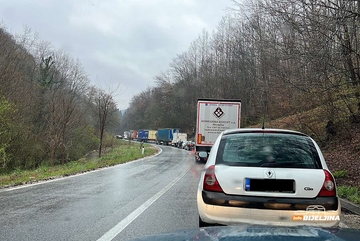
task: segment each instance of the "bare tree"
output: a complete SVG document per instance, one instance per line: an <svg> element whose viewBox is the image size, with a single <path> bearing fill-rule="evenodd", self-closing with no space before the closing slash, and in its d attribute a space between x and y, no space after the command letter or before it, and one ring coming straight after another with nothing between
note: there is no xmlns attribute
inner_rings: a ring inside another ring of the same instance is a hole
<svg viewBox="0 0 360 241"><path fill-rule="evenodd" d="M116 116L117 110L116 104L113 99L114 91L111 91L108 93L98 88L92 87L90 90L89 95L91 103L90 104L96 117L98 123L99 137L100 142L99 145L98 156L101 157L103 149L103 143L105 136L106 129L109 123L109 120L114 116Z"/></svg>

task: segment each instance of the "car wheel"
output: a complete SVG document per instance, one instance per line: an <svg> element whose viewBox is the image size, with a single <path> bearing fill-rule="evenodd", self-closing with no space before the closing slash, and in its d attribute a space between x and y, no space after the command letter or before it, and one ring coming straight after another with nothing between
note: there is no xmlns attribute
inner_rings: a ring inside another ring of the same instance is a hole
<svg viewBox="0 0 360 241"><path fill-rule="evenodd" d="M202 228L200 227L205 227L214 226L211 224L207 223L203 221L202 220L199 215L199 227Z"/></svg>

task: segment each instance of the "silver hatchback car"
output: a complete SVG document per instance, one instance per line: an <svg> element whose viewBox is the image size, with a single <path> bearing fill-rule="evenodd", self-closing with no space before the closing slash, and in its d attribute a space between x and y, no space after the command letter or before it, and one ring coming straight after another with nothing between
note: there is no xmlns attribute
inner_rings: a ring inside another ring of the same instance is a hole
<svg viewBox="0 0 360 241"><path fill-rule="evenodd" d="M199 226L201 227L219 224L226 225L232 225L242 223L265 225L296 226L305 225L324 227L334 227L340 222L341 207L336 191L336 186L334 178L327 166L325 160L319 147L313 139L302 133L288 130L274 129L237 129L235 130L227 130L220 134L213 146L199 182L197 196L197 202L199 214Z"/></svg>

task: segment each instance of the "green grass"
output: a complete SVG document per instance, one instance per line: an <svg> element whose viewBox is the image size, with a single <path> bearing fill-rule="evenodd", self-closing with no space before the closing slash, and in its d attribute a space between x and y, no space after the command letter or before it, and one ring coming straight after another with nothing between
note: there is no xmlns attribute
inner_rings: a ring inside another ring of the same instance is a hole
<svg viewBox="0 0 360 241"><path fill-rule="evenodd" d="M355 187L347 186L338 186L337 189L338 195L341 199L342 198L346 199L354 203L359 204L360 204L360 192L359 188Z"/></svg>
<svg viewBox="0 0 360 241"><path fill-rule="evenodd" d="M340 170L333 172L333 177L334 175L335 179L340 178L345 178L347 176L348 172L348 171L344 169L345 170Z"/></svg>
<svg viewBox="0 0 360 241"><path fill-rule="evenodd" d="M10 174L4 175L0 175L0 187L5 187L21 185L29 183L61 177L73 175L101 168L115 165L139 159L143 157L139 143L133 143L126 141L119 141L117 146L111 150L106 152L100 159L97 156L95 152L93 157L84 157L77 161L73 161L65 164L66 165L48 166L44 165L34 170L17 170ZM145 144L144 156L149 156L155 154L158 150L151 145Z"/></svg>
<svg viewBox="0 0 360 241"><path fill-rule="evenodd" d="M354 203L359 204L360 204L360 189L356 187L352 186L342 185L337 187L338 196L341 198L346 199ZM348 174L348 172L345 168L344 170L340 170L333 172L335 179L346 178Z"/></svg>

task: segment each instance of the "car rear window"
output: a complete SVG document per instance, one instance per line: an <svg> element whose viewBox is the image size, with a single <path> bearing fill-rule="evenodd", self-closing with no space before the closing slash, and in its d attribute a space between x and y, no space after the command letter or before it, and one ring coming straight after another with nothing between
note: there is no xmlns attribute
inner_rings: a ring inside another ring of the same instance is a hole
<svg viewBox="0 0 360 241"><path fill-rule="evenodd" d="M280 133L236 133L238 134L224 135L221 139L216 161L217 164L221 163L226 165L237 166L265 167L294 168L299 168L318 169L322 168L319 156L314 145L309 137L300 135Z"/></svg>

